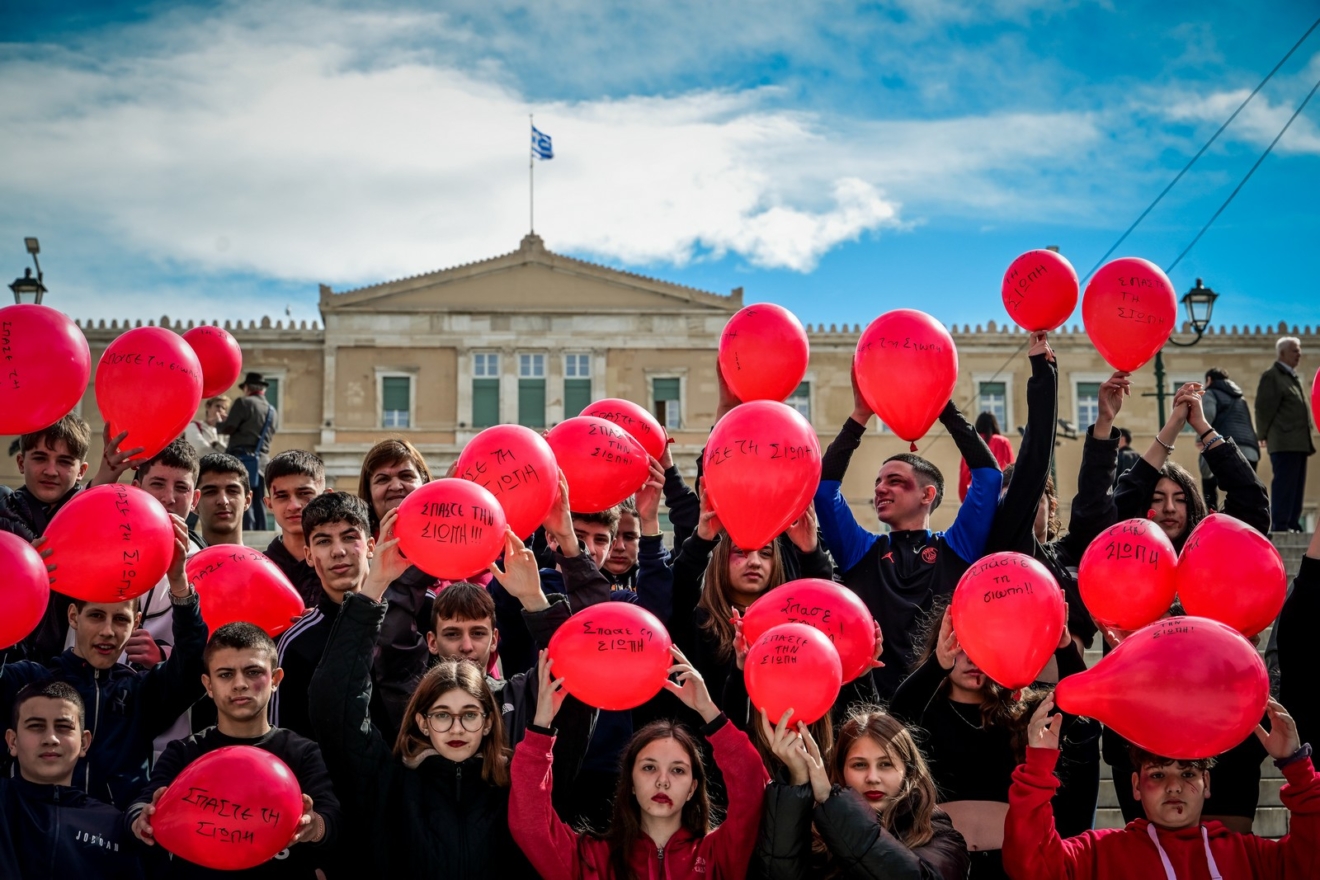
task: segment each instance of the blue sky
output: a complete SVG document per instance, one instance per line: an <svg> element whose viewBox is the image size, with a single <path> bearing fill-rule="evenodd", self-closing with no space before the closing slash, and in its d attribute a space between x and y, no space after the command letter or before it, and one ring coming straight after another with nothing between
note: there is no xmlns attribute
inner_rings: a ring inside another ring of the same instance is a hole
<svg viewBox="0 0 1320 880"><path fill-rule="evenodd" d="M1056 243L1084 274L1320 13L1310 2L1099 3L1040 0L833 2L626 2L463 0L438 4L285 2L8 4L0 13L0 121L8 135L0 170L0 249L15 276L25 264L21 236L38 234L52 303L79 317L246 318L315 318L318 282L345 289L511 251L527 229L527 113L555 139L556 159L537 166L537 230L553 250L719 292L742 286L748 299L781 302L808 322L864 323L886 309L917 304L945 322L1005 321L998 281L1014 255ZM1199 276L1220 293L1216 324L1320 324L1320 98L1304 112L1230 207L1170 277L1181 293ZM1319 29L1117 253L1169 264L1192 238L1320 77Z"/></svg>

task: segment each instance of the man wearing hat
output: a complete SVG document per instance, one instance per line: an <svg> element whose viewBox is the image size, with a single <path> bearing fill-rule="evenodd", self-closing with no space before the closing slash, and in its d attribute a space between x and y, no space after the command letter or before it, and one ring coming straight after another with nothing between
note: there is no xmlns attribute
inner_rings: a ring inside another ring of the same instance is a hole
<svg viewBox="0 0 1320 880"><path fill-rule="evenodd" d="M260 373L249 371L240 387L247 394L234 402L226 418L215 429L220 434L229 435L228 453L238 458L246 468L253 497L258 499L264 496L263 474L269 460L270 442L279 425L279 412L264 398L268 384ZM266 531L266 522L264 506L256 502L245 512L243 526L246 531Z"/></svg>

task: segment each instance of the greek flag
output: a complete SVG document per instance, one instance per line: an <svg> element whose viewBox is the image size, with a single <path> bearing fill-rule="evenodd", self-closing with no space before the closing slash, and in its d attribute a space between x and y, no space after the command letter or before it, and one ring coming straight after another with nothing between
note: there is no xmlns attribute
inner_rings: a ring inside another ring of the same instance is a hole
<svg viewBox="0 0 1320 880"><path fill-rule="evenodd" d="M531 138L531 149L533 154L537 157L543 160L549 160L553 158L552 137L532 127Z"/></svg>

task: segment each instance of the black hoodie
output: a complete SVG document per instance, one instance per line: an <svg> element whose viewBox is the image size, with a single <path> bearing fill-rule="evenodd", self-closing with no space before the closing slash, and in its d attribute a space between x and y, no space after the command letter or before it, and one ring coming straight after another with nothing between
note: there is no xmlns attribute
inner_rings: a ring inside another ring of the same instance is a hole
<svg viewBox="0 0 1320 880"><path fill-rule="evenodd" d="M17 776L0 780L0 876L28 880L65 880L69 878L108 880L127 880L141 876L136 848L121 813L110 805L100 802L69 786L38 784Z"/></svg>

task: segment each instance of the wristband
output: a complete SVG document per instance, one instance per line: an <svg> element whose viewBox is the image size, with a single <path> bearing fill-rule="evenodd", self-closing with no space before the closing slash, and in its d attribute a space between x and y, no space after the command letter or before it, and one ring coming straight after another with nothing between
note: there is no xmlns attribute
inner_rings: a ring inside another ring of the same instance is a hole
<svg viewBox="0 0 1320 880"><path fill-rule="evenodd" d="M1158 433L1155 436L1155 441L1167 451L1165 452L1172 453L1176 447L1172 444L1166 444L1160 437Z"/></svg>
<svg viewBox="0 0 1320 880"><path fill-rule="evenodd" d="M1207 441L1202 441L1203 449L1207 450L1215 444L1226 439L1220 434L1217 433Z"/></svg>
<svg viewBox="0 0 1320 880"><path fill-rule="evenodd" d="M1215 430L1212 425L1212 427L1208 428L1206 432L1202 433L1198 438L1199 440L1204 441L1205 437L1215 432Z"/></svg>
<svg viewBox="0 0 1320 880"><path fill-rule="evenodd" d="M1276 768L1282 769L1289 765L1310 757L1312 753L1312 748L1310 744L1306 743L1301 746L1291 755L1285 758L1273 760Z"/></svg>

